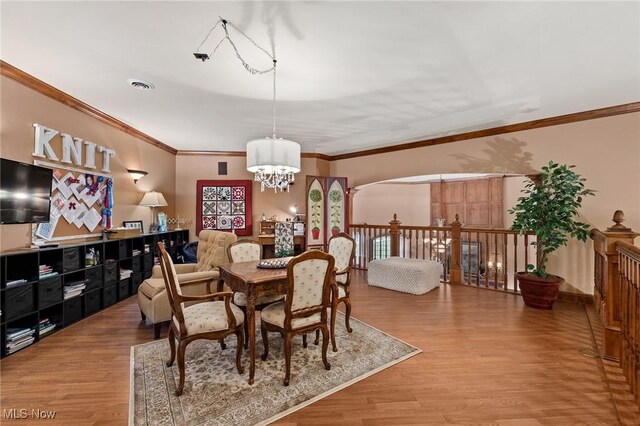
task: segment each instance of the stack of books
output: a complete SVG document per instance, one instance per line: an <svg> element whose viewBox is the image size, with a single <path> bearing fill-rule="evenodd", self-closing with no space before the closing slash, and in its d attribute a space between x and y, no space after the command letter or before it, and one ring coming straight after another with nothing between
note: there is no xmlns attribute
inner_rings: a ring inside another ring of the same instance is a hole
<svg viewBox="0 0 640 426"><path fill-rule="evenodd" d="M64 300L65 300L81 295L86 286L86 281L78 281L64 285Z"/></svg>
<svg viewBox="0 0 640 426"><path fill-rule="evenodd" d="M142 252L142 251L138 249L133 249L132 252L132 256L138 256L143 253Z"/></svg>
<svg viewBox="0 0 640 426"><path fill-rule="evenodd" d="M124 269L121 268L120 271L120 280L126 279L130 277L133 271L132 270Z"/></svg>
<svg viewBox="0 0 640 426"><path fill-rule="evenodd" d="M40 337L42 337L52 332L57 324L51 322L48 318L44 318L46 319L42 319L39 323L39 333Z"/></svg>
<svg viewBox="0 0 640 426"><path fill-rule="evenodd" d="M40 265L39 268L39 278L42 279L47 278L58 275L58 272L53 271L52 267L48 265Z"/></svg>
<svg viewBox="0 0 640 426"><path fill-rule="evenodd" d="M10 354L19 350L33 343L35 339L35 328L8 328L6 338L6 345L7 353Z"/></svg>
<svg viewBox="0 0 640 426"><path fill-rule="evenodd" d="M20 279L18 280L9 281L6 283L6 287L9 288L15 287L19 286L28 282L26 279Z"/></svg>

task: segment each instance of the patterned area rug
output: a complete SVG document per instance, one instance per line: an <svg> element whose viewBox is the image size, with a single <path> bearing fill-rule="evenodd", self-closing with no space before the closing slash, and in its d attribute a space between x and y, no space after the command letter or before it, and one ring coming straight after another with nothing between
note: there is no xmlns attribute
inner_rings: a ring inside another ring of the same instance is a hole
<svg viewBox="0 0 640 426"><path fill-rule="evenodd" d="M186 354L186 378L183 396L175 397L175 391L179 376L177 366L166 367L165 363L170 353L168 342L164 339L132 347L131 395L129 425L244 425L267 424L271 422L384 369L418 354L422 351L355 319L351 318L352 334L347 333L344 324L344 316L340 313L337 319L336 336L339 351L334 353L329 345L328 355L331 371L324 370L321 358L321 341L319 346L312 344L315 336L309 335L309 344L306 349L302 347L302 336L294 337L292 353L292 368L290 385L286 387L282 385L285 369L281 337L276 333L269 333L270 353L267 361L260 360L263 344L258 332L255 383L251 386L247 384L249 367L248 350L244 351L242 361L246 372L240 376L235 368L235 335L226 339L227 349L221 350L217 341L196 341L189 345Z"/></svg>

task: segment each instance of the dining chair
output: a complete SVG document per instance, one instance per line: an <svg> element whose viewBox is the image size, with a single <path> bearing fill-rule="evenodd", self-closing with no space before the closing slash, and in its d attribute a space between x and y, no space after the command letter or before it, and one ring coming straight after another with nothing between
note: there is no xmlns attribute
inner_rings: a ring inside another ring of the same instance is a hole
<svg viewBox="0 0 640 426"><path fill-rule="evenodd" d="M183 393L185 379L185 354L186 348L191 342L199 339L220 340L223 349L222 339L232 334L237 336L236 366L239 373L243 374L243 368L241 364L242 343L244 339L244 332L243 325L245 317L241 309L231 303L233 293L229 291L195 296L191 295L183 295L178 280L176 271L172 260L165 248L163 243L158 243L158 248L161 268L165 282L169 301L172 313L168 336L171 353L166 365L170 367L176 359L176 339L178 343L177 358L179 373L179 384L175 392L178 397ZM185 302L198 302L185 307ZM222 297L223 301L214 299Z"/></svg>
<svg viewBox="0 0 640 426"><path fill-rule="evenodd" d="M355 255L355 240L346 233L343 232L331 237L328 243L328 253L334 256L336 272L335 279L338 289L338 298L332 296L331 311L331 320L330 327L332 346L333 352L337 351L335 335L335 325L337 314L337 308L339 303L344 303L346 308L345 319L345 325L348 332L352 333L352 329L350 325L351 308L350 293L351 274ZM319 341L319 333L317 330L315 344L317 345Z"/></svg>
<svg viewBox="0 0 640 426"><path fill-rule="evenodd" d="M249 239L242 239L228 246L227 249L229 260L233 263L261 260L262 256L262 247L258 241ZM285 295L279 294L269 294L259 296L256 301L256 311L260 311L269 304L283 299ZM247 294L240 292L234 292L233 303L241 309L246 318ZM248 324L246 321L244 325L245 337L244 347L248 349Z"/></svg>
<svg viewBox="0 0 640 426"><path fill-rule="evenodd" d="M267 358L269 349L268 332L279 332L284 338L284 350L286 370L285 374L284 385L289 386L291 366L292 339L295 335L300 334L304 335L315 330L321 331L323 336L322 355L322 360L326 370L330 370L330 364L327 359L327 354L329 334L327 316L327 311L331 302L332 276L335 261L332 255L314 250L302 254L289 261L287 268L287 276L288 286L285 300L274 303L264 308L261 315L261 332L264 345L264 352L261 357L264 362Z"/></svg>

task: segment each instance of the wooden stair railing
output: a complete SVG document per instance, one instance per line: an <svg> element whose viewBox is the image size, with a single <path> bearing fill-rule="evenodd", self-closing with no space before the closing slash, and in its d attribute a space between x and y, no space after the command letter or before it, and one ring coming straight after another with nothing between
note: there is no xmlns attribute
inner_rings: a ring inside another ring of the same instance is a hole
<svg viewBox="0 0 640 426"><path fill-rule="evenodd" d="M620 360L621 367L636 401L640 403L640 281L640 248L627 242L618 241L615 245L618 256L618 267L620 278L621 302L622 309L621 316L621 336L622 342Z"/></svg>

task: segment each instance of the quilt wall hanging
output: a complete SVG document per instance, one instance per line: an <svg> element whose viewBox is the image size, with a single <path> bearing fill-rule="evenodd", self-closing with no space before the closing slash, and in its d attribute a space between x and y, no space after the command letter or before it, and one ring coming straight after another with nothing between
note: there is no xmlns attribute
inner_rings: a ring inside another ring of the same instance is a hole
<svg viewBox="0 0 640 426"><path fill-rule="evenodd" d="M342 232L348 232L348 216L347 177L331 177L307 176L306 185L307 233L306 238L307 248L325 249L329 238Z"/></svg>
<svg viewBox="0 0 640 426"><path fill-rule="evenodd" d="M252 180L197 180L196 231L197 235L202 229L210 229L233 232L240 236L249 236L253 234L252 227L252 215L251 202Z"/></svg>

